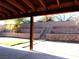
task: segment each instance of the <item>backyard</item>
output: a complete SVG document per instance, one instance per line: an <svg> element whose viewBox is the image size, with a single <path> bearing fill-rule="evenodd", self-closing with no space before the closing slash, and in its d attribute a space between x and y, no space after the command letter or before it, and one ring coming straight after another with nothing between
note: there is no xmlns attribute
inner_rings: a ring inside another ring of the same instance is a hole
<svg viewBox="0 0 79 59"><path fill-rule="evenodd" d="M10 46L14 46L26 43L29 43L29 40L25 39L13 38L7 38L9 39L2 38L4 39L0 39L0 45Z"/></svg>

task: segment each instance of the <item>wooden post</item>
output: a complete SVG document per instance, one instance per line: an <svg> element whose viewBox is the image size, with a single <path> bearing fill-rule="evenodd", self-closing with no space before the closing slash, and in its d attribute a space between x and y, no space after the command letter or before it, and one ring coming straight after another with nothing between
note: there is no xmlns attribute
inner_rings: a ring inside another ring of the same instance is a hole
<svg viewBox="0 0 79 59"><path fill-rule="evenodd" d="M34 21L33 16L31 16L31 20L30 27L30 50L33 50L33 46L34 34Z"/></svg>

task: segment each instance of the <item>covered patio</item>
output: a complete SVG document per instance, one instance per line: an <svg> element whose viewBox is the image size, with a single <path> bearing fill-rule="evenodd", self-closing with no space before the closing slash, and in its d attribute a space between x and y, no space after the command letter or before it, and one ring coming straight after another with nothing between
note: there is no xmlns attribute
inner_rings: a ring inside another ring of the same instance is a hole
<svg viewBox="0 0 79 59"><path fill-rule="evenodd" d="M40 41L42 40L38 41L41 42L34 45L34 16L44 15L53 14L64 13L71 12L75 12L79 11L79 1L77 0L35 0L37 1L33 0L4 0L6 1L0 0L0 18L1 20L8 19L19 18L26 17L30 17L31 22L30 23L30 50L28 46L27 48L18 50L17 48L7 47L0 46L0 59L27 59L25 58L30 59L78 59L79 57L78 52L79 54L79 47L78 49L79 44L75 43L66 43L60 42L44 41Z"/></svg>

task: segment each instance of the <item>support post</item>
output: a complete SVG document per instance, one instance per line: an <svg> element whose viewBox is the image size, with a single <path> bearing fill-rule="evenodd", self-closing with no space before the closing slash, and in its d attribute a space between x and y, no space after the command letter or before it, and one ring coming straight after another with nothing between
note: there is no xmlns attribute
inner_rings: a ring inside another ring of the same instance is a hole
<svg viewBox="0 0 79 59"><path fill-rule="evenodd" d="M31 16L31 20L30 23L31 21L30 26L30 50L33 50L33 46L34 34L34 21L33 16Z"/></svg>

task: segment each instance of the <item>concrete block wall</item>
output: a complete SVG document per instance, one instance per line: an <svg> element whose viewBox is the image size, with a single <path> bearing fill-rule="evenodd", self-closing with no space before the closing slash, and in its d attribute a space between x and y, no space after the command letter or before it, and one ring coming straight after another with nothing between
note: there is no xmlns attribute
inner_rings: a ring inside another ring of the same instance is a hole
<svg viewBox="0 0 79 59"><path fill-rule="evenodd" d="M21 38L25 38L30 39L30 33L14 33L10 32L12 33L8 32L4 33L6 32L2 33L0 33L1 38L2 36L5 37L14 37ZM34 39L39 39L40 35L41 34L35 33L34 35Z"/></svg>
<svg viewBox="0 0 79 59"><path fill-rule="evenodd" d="M79 42L79 34L46 34L46 40L50 40L51 41L55 40L60 41L70 41Z"/></svg>
<svg viewBox="0 0 79 59"><path fill-rule="evenodd" d="M45 23L43 22L35 22L34 25L34 31L35 33L39 33L43 31L43 27L44 29L45 27L49 29L49 33L51 33L51 31L57 33L79 33L79 24L75 24L77 23L74 21L70 21L56 22L52 22L50 21ZM21 33L30 33L30 24L22 24L20 29Z"/></svg>

